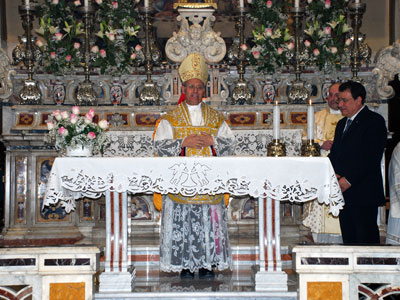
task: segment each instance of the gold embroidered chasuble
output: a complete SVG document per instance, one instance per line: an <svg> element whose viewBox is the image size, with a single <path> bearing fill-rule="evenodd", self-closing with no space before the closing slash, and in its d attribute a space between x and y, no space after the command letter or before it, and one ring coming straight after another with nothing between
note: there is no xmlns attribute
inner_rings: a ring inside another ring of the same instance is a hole
<svg viewBox="0 0 400 300"><path fill-rule="evenodd" d="M330 113L330 108L328 107L325 109L315 113L315 122L316 126L315 133L315 141L319 143L325 141L334 139L335 129L337 124L339 120L343 118L344 117L340 114L334 114Z"/></svg>
<svg viewBox="0 0 400 300"><path fill-rule="evenodd" d="M214 136L216 135L219 128L224 121L224 117L220 113L203 103L201 105L203 121L203 125L199 126L193 126L190 117L189 111L187 106L185 103L181 103L177 108L168 112L164 118L169 121L173 129L174 139L183 139L192 134L200 134L204 132ZM217 204L223 200L225 195L196 195L192 197L186 197L179 194L169 194L169 197L176 202L186 204ZM186 148L185 156L212 156L212 151L211 147L205 147L201 149Z"/></svg>

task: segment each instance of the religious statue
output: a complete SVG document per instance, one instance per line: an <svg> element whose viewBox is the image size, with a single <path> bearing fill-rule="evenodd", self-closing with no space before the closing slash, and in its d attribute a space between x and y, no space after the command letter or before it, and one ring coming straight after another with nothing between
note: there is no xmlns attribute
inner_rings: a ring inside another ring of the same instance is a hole
<svg viewBox="0 0 400 300"><path fill-rule="evenodd" d="M172 37L166 42L165 50L168 58L173 61L178 63L183 61L189 53L197 52L201 54L208 63L217 63L224 58L226 51L226 46L224 41L219 32L217 34L212 28L215 18L212 14L201 16L197 13L196 14L187 16L182 14L177 17L178 21L180 21L180 29L178 33L174 32Z"/></svg>

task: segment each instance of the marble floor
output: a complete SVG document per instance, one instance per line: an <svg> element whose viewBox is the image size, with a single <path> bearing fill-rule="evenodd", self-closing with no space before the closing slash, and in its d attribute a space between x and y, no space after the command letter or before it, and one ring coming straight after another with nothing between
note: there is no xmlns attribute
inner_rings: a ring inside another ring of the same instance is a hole
<svg viewBox="0 0 400 300"><path fill-rule="evenodd" d="M255 271L252 267L244 268L242 265L241 268L228 271L216 272L214 279L201 279L196 273L194 279L181 279L178 273L170 273L160 272L156 269L147 269L143 268L137 269L135 282L133 292L128 294L126 293L108 295L104 293L96 293L95 299L166 299L246 299L256 299L293 300L297 299L297 275L291 270L287 270L288 276L288 292L260 292L255 290L254 275Z"/></svg>

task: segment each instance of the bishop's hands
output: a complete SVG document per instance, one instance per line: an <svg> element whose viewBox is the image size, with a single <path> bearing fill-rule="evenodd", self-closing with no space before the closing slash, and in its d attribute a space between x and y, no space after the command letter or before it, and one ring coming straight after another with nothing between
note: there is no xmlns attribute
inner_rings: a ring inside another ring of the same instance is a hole
<svg viewBox="0 0 400 300"><path fill-rule="evenodd" d="M193 134L188 136L184 139L182 143L182 147L188 147L197 149L201 149L208 146L213 146L214 144L214 139L210 134L203 132L202 132L198 134Z"/></svg>

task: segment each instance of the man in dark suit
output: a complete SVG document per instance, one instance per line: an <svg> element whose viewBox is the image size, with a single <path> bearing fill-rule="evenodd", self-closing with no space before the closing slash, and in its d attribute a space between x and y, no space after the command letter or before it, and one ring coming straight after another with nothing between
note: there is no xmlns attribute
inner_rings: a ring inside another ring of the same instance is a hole
<svg viewBox="0 0 400 300"><path fill-rule="evenodd" d="M383 184L381 169L381 161L387 137L387 131L384 118L378 114L370 110L365 105L366 91L363 85L354 81L349 81L339 86L339 108L344 118L339 121L336 127L334 141L329 156L339 182L340 187L344 197L345 205L339 216L343 240L343 244L379 244L380 242L377 220L378 207L385 204Z"/></svg>

